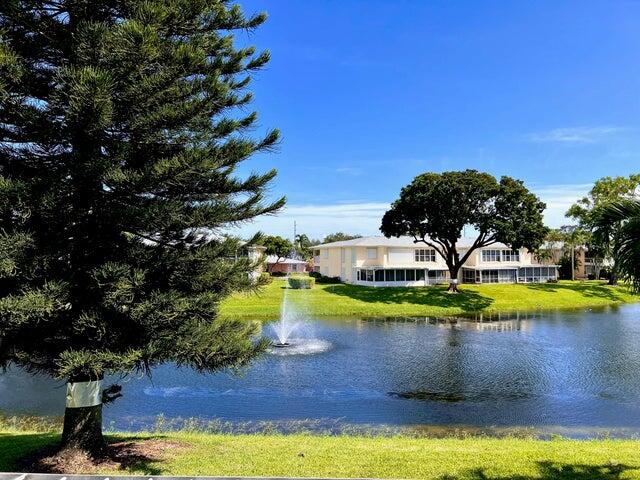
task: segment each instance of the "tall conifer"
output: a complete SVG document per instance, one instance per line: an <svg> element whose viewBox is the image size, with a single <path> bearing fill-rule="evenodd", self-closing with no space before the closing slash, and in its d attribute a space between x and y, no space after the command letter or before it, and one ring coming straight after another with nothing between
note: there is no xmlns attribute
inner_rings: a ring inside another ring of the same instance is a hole
<svg viewBox="0 0 640 480"><path fill-rule="evenodd" d="M217 318L218 302L232 291L251 287L249 273L254 266L249 259L236 260L239 242L221 235L225 228L280 209L285 199L269 203L264 196L276 171L239 177L235 168L255 153L269 151L279 139L277 130L257 139L249 133L256 124L256 113L245 110L252 98L247 88L254 72L267 64L269 53L235 45L234 34L254 29L265 21L265 14L248 16L226 0L5 0L0 3L0 363L66 380L70 384L62 444L97 452L105 447L101 431L102 402L118 395L118 387L95 393L105 374L144 371L169 361L205 372L245 365L265 347L255 339L252 325Z"/></svg>

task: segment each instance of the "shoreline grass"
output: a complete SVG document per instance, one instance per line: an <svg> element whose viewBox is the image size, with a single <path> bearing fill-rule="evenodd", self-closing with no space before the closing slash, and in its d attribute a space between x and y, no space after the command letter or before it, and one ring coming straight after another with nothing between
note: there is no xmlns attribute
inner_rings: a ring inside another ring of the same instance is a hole
<svg viewBox="0 0 640 480"><path fill-rule="evenodd" d="M397 437L317 436L305 434L285 435L237 435L171 432L163 434L143 433L109 435L110 442L125 445L128 450L136 452L136 461L119 465L107 464L90 469L80 462L78 471L64 473L99 473L107 475L186 475L304 477L461 479L563 479L640 479L640 440L571 440L560 438L549 440L510 438L447 438L441 439ZM60 435L50 433L0 430L0 471L16 471L20 465L20 459L42 449L55 445Z"/></svg>
<svg viewBox="0 0 640 480"><path fill-rule="evenodd" d="M590 308L598 308L640 301L640 295L633 295L626 285L612 287L601 281L562 281L557 283L531 284L505 284L461 285L461 294L453 295L446 292L446 286L438 286L411 288L395 287L369 287L344 284L317 284L310 290L289 290L288 295L290 301L301 306L312 316L351 316L368 317L391 316L461 316L482 313L501 313ZM281 279L275 279L272 283L262 288L257 294L237 294L224 301L221 307L222 316L232 318L252 318L270 320L279 316L286 283Z"/></svg>

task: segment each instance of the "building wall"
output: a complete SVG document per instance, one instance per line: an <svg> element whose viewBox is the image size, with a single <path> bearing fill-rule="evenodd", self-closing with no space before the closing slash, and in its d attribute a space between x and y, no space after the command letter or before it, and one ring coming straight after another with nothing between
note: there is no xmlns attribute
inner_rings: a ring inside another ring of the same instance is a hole
<svg viewBox="0 0 640 480"><path fill-rule="evenodd" d="M414 247L388 247L384 246L372 247L332 247L319 249L314 251L314 260L319 272L326 276L339 277L344 281L350 283L356 283L356 269L377 267L390 268L409 268L435 270L448 270L445 260L436 252L434 261L415 261L415 250L432 250L427 246L418 245ZM519 261L482 261L482 250L506 250L502 248L489 248L473 252L464 267L492 267L499 269L538 265L533 255L524 248L519 250L520 256ZM371 253L375 247L375 258L371 258ZM465 250L460 249L460 256L464 255ZM415 281L417 286L425 283Z"/></svg>
<svg viewBox="0 0 640 480"><path fill-rule="evenodd" d="M307 271L307 265L303 263L297 264L277 263L275 264L268 264L267 271L271 273L279 272L280 273L295 273L293 272L301 273Z"/></svg>
<svg viewBox="0 0 640 480"><path fill-rule="evenodd" d="M497 248L488 247L474 251L469 259L465 264L465 266L471 266L486 267L490 266L498 268L502 267L536 265L539 263L535 261L534 255L524 248L518 249L520 258L519 261L487 261L482 259L482 250L506 250L503 248Z"/></svg>

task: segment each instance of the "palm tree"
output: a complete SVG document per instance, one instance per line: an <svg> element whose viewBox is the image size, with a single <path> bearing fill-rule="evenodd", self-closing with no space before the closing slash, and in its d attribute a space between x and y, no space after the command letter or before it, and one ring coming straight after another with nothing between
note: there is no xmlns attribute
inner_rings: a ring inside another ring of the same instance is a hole
<svg viewBox="0 0 640 480"><path fill-rule="evenodd" d="M610 244L617 271L621 276L630 282L634 291L640 292L640 199L634 198L613 202L601 208L597 213L594 234L599 240Z"/></svg>

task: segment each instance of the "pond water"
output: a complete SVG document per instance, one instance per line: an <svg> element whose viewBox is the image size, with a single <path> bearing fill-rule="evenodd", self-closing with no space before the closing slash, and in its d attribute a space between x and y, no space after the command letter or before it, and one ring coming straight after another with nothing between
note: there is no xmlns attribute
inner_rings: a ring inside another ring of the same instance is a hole
<svg viewBox="0 0 640 480"><path fill-rule="evenodd" d="M407 426L531 427L556 429L573 436L587 436L602 429L625 434L640 432L640 304L595 311L556 312L451 321L421 318L411 319L309 319L295 332L314 348L295 351L273 350L238 377L227 373L204 375L169 365L154 370L152 378L130 378L123 381L124 397L105 408L105 424L132 429L153 426L156 416L228 420L235 422L310 420L331 423ZM0 412L59 415L63 409L64 385L14 370L0 376ZM263 333L276 338L269 326Z"/></svg>

